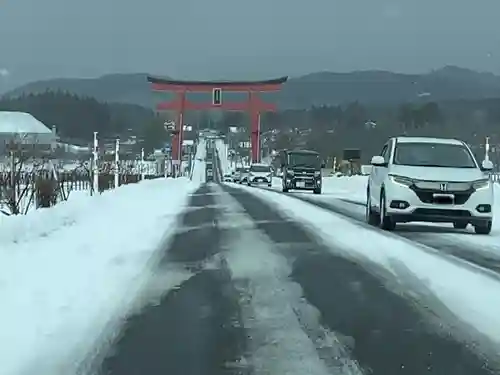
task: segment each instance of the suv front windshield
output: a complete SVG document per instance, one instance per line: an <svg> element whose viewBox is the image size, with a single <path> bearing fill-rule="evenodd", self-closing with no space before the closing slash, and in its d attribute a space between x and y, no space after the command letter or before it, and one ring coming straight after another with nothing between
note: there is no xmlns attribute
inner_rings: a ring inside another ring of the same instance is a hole
<svg viewBox="0 0 500 375"><path fill-rule="evenodd" d="M414 166L442 167L449 168L476 168L477 166L470 152L465 146L456 144L432 143L398 143L395 148L394 160L393 163L397 165Z"/></svg>
<svg viewBox="0 0 500 375"><path fill-rule="evenodd" d="M262 165L252 165L250 169L251 172L270 172L271 170L270 166Z"/></svg>
<svg viewBox="0 0 500 375"><path fill-rule="evenodd" d="M315 154L295 153L289 153L288 156L288 164L293 167L302 166L300 167L320 168L321 163L320 160L319 155Z"/></svg>

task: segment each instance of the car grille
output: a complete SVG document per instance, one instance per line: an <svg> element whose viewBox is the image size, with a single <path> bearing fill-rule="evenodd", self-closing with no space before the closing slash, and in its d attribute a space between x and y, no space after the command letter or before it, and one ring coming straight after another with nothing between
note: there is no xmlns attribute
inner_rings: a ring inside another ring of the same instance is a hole
<svg viewBox="0 0 500 375"><path fill-rule="evenodd" d="M432 204L436 203L434 200L433 194L454 194L454 204L461 205L465 204L468 200L474 191L468 183L468 190L464 191L456 190L451 190L443 191L439 189L435 189L431 190L427 189L420 189L415 185L411 187L411 188L422 202L425 203Z"/></svg>
<svg viewBox="0 0 500 375"><path fill-rule="evenodd" d="M295 177L306 177L313 178L314 176L314 172L296 172L295 175Z"/></svg>
<svg viewBox="0 0 500 375"><path fill-rule="evenodd" d="M414 215L429 216L443 216L458 217L462 217L466 218L471 216L470 212L466 210L439 209L423 208L416 208L413 213Z"/></svg>
<svg viewBox="0 0 500 375"><path fill-rule="evenodd" d="M422 190L430 190L442 192L441 187L442 184L446 184L447 188L447 193L448 191L461 192L465 192L471 190L472 186L470 182L456 182L434 181L415 181L415 187Z"/></svg>
<svg viewBox="0 0 500 375"><path fill-rule="evenodd" d="M254 182L268 182L268 178L264 177L255 177L251 180Z"/></svg>
<svg viewBox="0 0 500 375"><path fill-rule="evenodd" d="M300 171L295 170L293 176L290 176L298 180L309 180L314 179L315 175L315 172L313 171Z"/></svg>

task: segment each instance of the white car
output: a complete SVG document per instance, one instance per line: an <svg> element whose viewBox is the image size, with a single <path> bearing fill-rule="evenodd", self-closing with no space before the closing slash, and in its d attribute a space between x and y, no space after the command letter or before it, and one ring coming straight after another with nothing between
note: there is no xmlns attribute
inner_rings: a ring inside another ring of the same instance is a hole
<svg viewBox="0 0 500 375"><path fill-rule="evenodd" d="M238 181L240 184L247 183L247 179L249 171L249 167L242 167L239 173Z"/></svg>
<svg viewBox="0 0 500 375"><path fill-rule="evenodd" d="M265 184L271 187L272 185L272 170L270 165L265 164L261 164L255 163L250 166L249 172L247 178L247 182L248 186L261 184Z"/></svg>
<svg viewBox="0 0 500 375"><path fill-rule="evenodd" d="M454 227L463 229L472 224L477 234L489 234L492 226L493 187L488 174L493 168L491 161L485 159L480 166L468 146L460 140L450 139L410 137L396 137L389 140L384 146L379 156L373 156L371 163L373 167L368 181L367 192L366 221L372 225L377 225L386 230L394 230L397 222L411 222L415 221L428 222L453 223Z"/></svg>
<svg viewBox="0 0 500 375"><path fill-rule="evenodd" d="M233 182L237 182L239 183L240 176L243 169L242 167L238 167L233 173Z"/></svg>

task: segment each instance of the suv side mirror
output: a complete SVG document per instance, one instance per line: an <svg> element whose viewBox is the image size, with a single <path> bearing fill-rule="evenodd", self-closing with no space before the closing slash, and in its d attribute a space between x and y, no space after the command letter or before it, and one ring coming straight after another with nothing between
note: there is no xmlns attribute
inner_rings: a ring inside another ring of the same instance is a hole
<svg viewBox="0 0 500 375"><path fill-rule="evenodd" d="M489 171L493 170L493 163L489 160L483 160L482 163L481 167L482 171Z"/></svg>
<svg viewBox="0 0 500 375"><path fill-rule="evenodd" d="M373 156L371 160L371 164L374 166L382 167L386 167L387 165L387 164L382 156Z"/></svg>

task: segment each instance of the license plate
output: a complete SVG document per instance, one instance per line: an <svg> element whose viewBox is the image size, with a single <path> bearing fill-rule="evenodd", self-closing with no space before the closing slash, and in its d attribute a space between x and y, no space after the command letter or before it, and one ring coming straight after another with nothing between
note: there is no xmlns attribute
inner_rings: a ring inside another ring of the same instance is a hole
<svg viewBox="0 0 500 375"><path fill-rule="evenodd" d="M297 188L305 188L305 182L303 181L298 181L296 184Z"/></svg>
<svg viewBox="0 0 500 375"><path fill-rule="evenodd" d="M435 203L440 204L453 204L454 200L454 195L452 194L433 194L433 198Z"/></svg>

